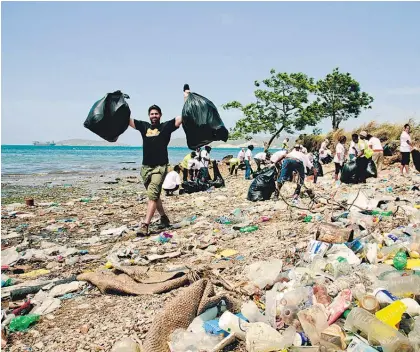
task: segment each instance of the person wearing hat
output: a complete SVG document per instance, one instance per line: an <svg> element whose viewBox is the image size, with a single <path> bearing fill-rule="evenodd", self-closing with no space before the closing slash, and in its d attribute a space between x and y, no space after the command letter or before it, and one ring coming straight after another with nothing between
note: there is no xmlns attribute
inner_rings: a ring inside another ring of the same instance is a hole
<svg viewBox="0 0 420 352"><path fill-rule="evenodd" d="M372 134L367 134L368 145L370 149L372 149L373 153L372 158L377 168L378 172L383 170L382 169L382 165L384 156L383 155L383 149L382 144L380 139L371 135Z"/></svg>
<svg viewBox="0 0 420 352"><path fill-rule="evenodd" d="M150 122L136 120L130 118L129 125L140 132L143 140L143 157L141 173L147 193L149 199L145 218L141 225L137 234L145 236L149 235L149 226L152 218L157 210L160 215L160 227L163 228L170 226L170 221L164 210L160 197L164 180L168 170L169 159L168 158L168 146L172 133L177 130L182 123L182 117L178 116L168 121L161 123L162 112L160 107L156 105L151 105L148 110Z"/></svg>
<svg viewBox="0 0 420 352"><path fill-rule="evenodd" d="M368 164L369 160L372 156L371 150L369 147L367 139L367 132L362 130L359 134L359 142L358 140L359 153L356 159L358 178L359 183L366 183L367 169Z"/></svg>
<svg viewBox="0 0 420 352"><path fill-rule="evenodd" d="M246 168L245 171L245 178L246 180L250 180L251 178L252 170L251 166L252 152L254 148L254 146L253 145L249 145L247 150L245 154L245 160L244 160Z"/></svg>

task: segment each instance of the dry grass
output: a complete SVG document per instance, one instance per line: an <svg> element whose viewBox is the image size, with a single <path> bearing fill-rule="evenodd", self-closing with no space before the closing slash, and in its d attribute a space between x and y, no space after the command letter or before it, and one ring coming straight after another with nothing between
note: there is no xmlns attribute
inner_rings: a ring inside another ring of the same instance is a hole
<svg viewBox="0 0 420 352"><path fill-rule="evenodd" d="M370 122L350 131L346 131L343 129L332 131L325 135L299 135L298 141L310 151L319 149L322 142L325 138L327 138L332 141L332 145L336 144L340 136L346 135L348 143L351 139L351 135L354 133L359 133L364 130L382 140L382 139L386 141L385 143L390 142L395 145L399 145L400 135L406 122L398 123L383 123L379 124L374 121ZM419 145L420 141L420 123L412 119L408 121L411 127L411 137L414 144Z"/></svg>

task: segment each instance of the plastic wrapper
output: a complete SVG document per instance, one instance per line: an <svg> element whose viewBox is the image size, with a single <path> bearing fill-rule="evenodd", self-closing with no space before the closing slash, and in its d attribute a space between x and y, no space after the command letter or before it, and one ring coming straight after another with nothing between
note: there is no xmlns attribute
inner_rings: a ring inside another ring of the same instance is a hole
<svg viewBox="0 0 420 352"><path fill-rule="evenodd" d="M247 275L249 280L255 285L261 289L264 289L268 285L273 285L280 272L281 272L283 263L281 259L274 259L270 261L259 261L252 264L247 268Z"/></svg>

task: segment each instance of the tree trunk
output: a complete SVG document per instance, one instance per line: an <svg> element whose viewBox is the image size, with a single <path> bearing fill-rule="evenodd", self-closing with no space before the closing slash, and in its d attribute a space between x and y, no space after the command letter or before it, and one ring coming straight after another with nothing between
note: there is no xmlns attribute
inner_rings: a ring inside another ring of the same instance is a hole
<svg viewBox="0 0 420 352"><path fill-rule="evenodd" d="M278 131L276 131L270 139L268 143L266 144L265 145L264 152L267 152L270 146L276 137L281 133L284 128L284 124Z"/></svg>
<svg viewBox="0 0 420 352"><path fill-rule="evenodd" d="M336 131L338 128L337 118L335 113L333 111L332 120L332 126L334 131Z"/></svg>

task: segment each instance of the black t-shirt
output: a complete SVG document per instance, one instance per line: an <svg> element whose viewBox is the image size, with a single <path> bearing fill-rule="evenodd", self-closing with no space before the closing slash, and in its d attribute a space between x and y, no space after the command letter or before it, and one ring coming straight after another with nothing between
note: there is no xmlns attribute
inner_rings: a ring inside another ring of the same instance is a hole
<svg viewBox="0 0 420 352"><path fill-rule="evenodd" d="M134 122L136 129L140 131L143 139L143 165L152 166L165 165L169 163L167 146L169 145L171 135L178 127L175 126L175 119L153 126L148 122L136 120Z"/></svg>

